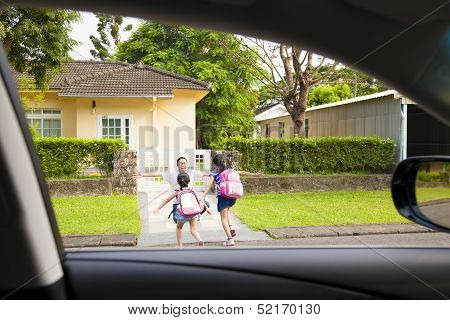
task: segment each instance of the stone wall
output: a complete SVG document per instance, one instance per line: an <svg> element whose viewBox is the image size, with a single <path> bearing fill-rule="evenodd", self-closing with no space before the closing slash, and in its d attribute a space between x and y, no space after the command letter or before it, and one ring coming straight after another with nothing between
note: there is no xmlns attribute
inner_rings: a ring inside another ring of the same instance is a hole
<svg viewBox="0 0 450 320"><path fill-rule="evenodd" d="M137 170L137 151L130 150L126 150L121 152L116 155L113 161L113 179L112 183L113 191L122 194L136 194L137 192L136 180L132 176Z"/></svg>
<svg viewBox="0 0 450 320"><path fill-rule="evenodd" d="M55 197L75 196L98 195L112 195L113 191L119 194L137 194L136 181L132 175L137 171L137 152L128 150L120 152L116 155L113 161L113 178L87 179L55 180L48 180L47 182L50 196Z"/></svg>
<svg viewBox="0 0 450 320"><path fill-rule="evenodd" d="M416 185L417 188L450 188L450 182L420 182L416 183Z"/></svg>
<svg viewBox="0 0 450 320"><path fill-rule="evenodd" d="M279 192L297 192L320 191L356 190L375 190L390 189L391 179L391 175L345 175L341 176L307 176L285 177L281 176L277 177L241 177L244 188L244 192L248 194L255 194Z"/></svg>
<svg viewBox="0 0 450 320"><path fill-rule="evenodd" d="M61 180L49 180L47 181L50 197L82 196L112 195L112 183L110 178L105 178L103 179L83 179Z"/></svg>

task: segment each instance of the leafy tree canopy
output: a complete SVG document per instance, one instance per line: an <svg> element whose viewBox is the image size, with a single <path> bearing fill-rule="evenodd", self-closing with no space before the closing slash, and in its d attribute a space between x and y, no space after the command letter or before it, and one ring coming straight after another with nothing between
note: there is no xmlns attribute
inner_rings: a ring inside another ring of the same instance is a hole
<svg viewBox="0 0 450 320"><path fill-rule="evenodd" d="M319 68L318 67L317 72L325 75L321 81L317 83L317 86L333 86L337 84L346 84L351 88L352 97L356 97L366 95L383 91L388 90L387 86L382 83L376 79L362 72L346 67L341 68L337 68L333 70L329 70L329 66L323 66Z"/></svg>
<svg viewBox="0 0 450 320"><path fill-rule="evenodd" d="M352 93L350 88L348 84L344 83L345 84L341 84L337 84L332 86L322 85L317 86L310 91L308 98L308 106L315 106L323 104L335 102L347 99L352 98Z"/></svg>
<svg viewBox="0 0 450 320"><path fill-rule="evenodd" d="M30 8L18 8L10 7L0 11L0 38L3 42L7 56L11 64L17 71L21 72L28 71L34 78L37 87L42 89L51 81L55 74L61 68L61 62L69 60L69 53L72 48L77 45L77 41L71 38L69 34L73 22L80 21L80 13L68 10L54 10Z"/></svg>
<svg viewBox="0 0 450 320"><path fill-rule="evenodd" d="M123 23L123 17L118 15L111 15L107 14L97 13L96 16L99 21L97 25L97 30L99 37L92 35L91 34L90 39L95 49L90 50L91 55L95 58L103 61L111 58L111 54L112 48L120 43L121 39L120 33L120 29ZM130 23L124 27L122 31L130 31L133 27ZM112 41L114 45L111 44Z"/></svg>

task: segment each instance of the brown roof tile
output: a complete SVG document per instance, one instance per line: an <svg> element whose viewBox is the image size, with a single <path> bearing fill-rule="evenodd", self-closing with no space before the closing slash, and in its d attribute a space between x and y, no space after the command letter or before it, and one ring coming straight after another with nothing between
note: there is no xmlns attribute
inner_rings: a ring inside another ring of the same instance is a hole
<svg viewBox="0 0 450 320"><path fill-rule="evenodd" d="M71 61L63 64L63 71L58 74L50 85L50 89L57 89L60 96L118 97L169 96L173 94L172 89L179 89L210 90L211 88L208 83L185 76L172 73L159 69L141 64L130 64L123 62L81 61ZM22 74L15 72L16 82ZM28 78L31 76L24 75Z"/></svg>

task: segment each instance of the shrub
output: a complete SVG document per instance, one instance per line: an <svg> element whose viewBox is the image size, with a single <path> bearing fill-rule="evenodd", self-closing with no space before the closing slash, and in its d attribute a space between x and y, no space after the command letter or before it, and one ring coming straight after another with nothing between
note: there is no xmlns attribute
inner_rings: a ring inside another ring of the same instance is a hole
<svg viewBox="0 0 450 320"><path fill-rule="evenodd" d="M433 172L419 171L417 178L418 181L423 182L448 182L449 180L449 173L447 172Z"/></svg>
<svg viewBox="0 0 450 320"><path fill-rule="evenodd" d="M112 173L113 166L112 161L116 153L125 149L125 145L122 140L114 139L104 139L100 140L94 139L64 138L59 137L57 138L35 138L34 141L37 153L40 159L41 166L47 178L55 178L76 175L79 170L93 166L98 168L108 176Z"/></svg>
<svg viewBox="0 0 450 320"><path fill-rule="evenodd" d="M233 137L225 140L221 148L228 150L235 150L239 152L239 169L252 172L261 171L268 173L332 173L355 172L366 172L377 173L386 171L394 162L395 144L392 140L373 137L338 137L277 139L269 138L247 139L240 137Z"/></svg>

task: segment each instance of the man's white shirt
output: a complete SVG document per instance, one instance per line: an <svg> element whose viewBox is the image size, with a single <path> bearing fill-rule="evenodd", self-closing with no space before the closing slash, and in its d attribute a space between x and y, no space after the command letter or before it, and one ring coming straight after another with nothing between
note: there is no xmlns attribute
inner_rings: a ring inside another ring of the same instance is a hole
<svg viewBox="0 0 450 320"><path fill-rule="evenodd" d="M170 184L170 188L167 190L174 191L178 189L179 189L179 184L178 186L177 178L180 172L176 169L171 171L167 171L163 173L163 178L166 182ZM195 170L190 170L185 172L189 175L190 179L189 187L192 188L194 187L194 181L199 180L203 177L203 173L201 171ZM174 197L173 202L175 204L177 203L177 199L175 198Z"/></svg>

